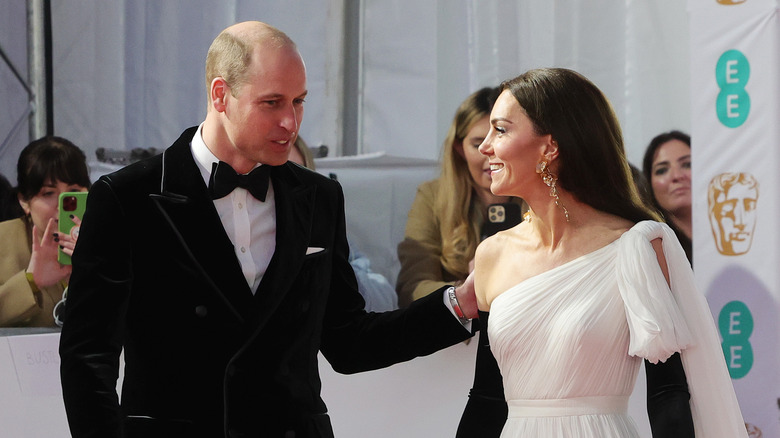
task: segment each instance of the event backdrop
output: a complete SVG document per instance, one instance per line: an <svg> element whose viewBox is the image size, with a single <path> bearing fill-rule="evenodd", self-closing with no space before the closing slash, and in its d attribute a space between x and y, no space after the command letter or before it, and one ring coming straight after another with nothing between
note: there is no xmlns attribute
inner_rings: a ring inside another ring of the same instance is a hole
<svg viewBox="0 0 780 438"><path fill-rule="evenodd" d="M780 234L776 228L780 206L780 80L780 26L777 0L690 0L692 143L694 218L694 268L699 286L706 295L721 335L723 350L746 423L751 437L780 437L780 335Z"/></svg>

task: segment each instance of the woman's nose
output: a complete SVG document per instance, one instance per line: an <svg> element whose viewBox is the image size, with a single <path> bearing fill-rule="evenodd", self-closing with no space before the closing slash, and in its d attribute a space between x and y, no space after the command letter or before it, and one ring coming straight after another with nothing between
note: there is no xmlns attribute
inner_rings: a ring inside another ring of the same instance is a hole
<svg viewBox="0 0 780 438"><path fill-rule="evenodd" d="M480 153L487 156L491 154L492 150L488 138L484 138L486 139L479 145L478 150Z"/></svg>

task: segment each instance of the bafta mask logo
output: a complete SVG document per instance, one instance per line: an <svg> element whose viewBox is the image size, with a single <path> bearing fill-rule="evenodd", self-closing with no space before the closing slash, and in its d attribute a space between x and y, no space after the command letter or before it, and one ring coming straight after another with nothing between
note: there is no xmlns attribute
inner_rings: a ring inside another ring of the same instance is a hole
<svg viewBox="0 0 780 438"><path fill-rule="evenodd" d="M748 253L752 244L757 215L756 211L759 192L759 185L754 176L748 173L724 173L718 175L711 180L708 189L708 203L710 224L716 246L720 254L732 256Z"/></svg>
<svg viewBox="0 0 780 438"><path fill-rule="evenodd" d="M745 2L747 0L717 0L718 3L724 5L735 5L740 4Z"/></svg>

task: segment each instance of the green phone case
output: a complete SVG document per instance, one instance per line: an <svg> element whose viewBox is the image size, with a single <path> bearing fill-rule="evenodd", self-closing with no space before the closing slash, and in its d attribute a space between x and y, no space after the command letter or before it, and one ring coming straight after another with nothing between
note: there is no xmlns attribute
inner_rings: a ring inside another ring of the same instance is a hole
<svg viewBox="0 0 780 438"><path fill-rule="evenodd" d="M59 209L59 213L58 232L62 234L68 234L77 236L79 227L77 227L71 217L74 216L82 220L86 205L87 192L64 192L60 194L58 203ZM71 265L71 257L66 254L60 249L58 249L58 262L64 265Z"/></svg>

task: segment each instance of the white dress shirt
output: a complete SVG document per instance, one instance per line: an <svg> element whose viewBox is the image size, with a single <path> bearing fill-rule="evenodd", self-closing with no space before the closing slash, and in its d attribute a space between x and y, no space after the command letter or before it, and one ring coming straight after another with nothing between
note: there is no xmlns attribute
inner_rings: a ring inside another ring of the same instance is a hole
<svg viewBox="0 0 780 438"><path fill-rule="evenodd" d="M268 188L265 202L257 200L245 189L237 187L228 196L214 200L215 206L227 234L234 246L235 253L239 261L247 283L254 295L275 251L276 229L276 217L274 191L272 182ZM208 186L213 162L216 163L220 160L209 150L202 138L201 123L191 142L191 150L206 185ZM446 293L443 296L444 303L453 315L457 317ZM472 323L469 321L463 325L465 329L470 330Z"/></svg>
<svg viewBox="0 0 780 438"><path fill-rule="evenodd" d="M255 293L274 253L276 237L276 220L275 199L272 184L269 184L265 202L257 200L245 189L239 187L235 189L227 196L213 201L225 231L233 244L236 256L241 266L245 279L253 294ZM200 125L191 142L191 150L206 185L208 186L213 163L217 163L219 159L210 151L204 142L201 134L202 124Z"/></svg>

